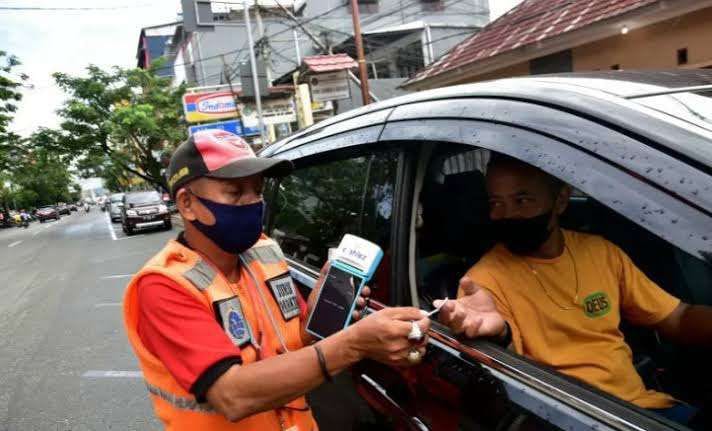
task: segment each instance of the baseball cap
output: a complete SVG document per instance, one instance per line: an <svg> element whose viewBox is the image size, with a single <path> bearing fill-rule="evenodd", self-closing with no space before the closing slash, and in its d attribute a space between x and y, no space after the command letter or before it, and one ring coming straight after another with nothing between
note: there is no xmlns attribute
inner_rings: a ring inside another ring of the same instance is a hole
<svg viewBox="0 0 712 431"><path fill-rule="evenodd" d="M290 160L257 157L248 143L240 137L230 132L222 130L206 130L196 132L186 141L180 145L172 155L167 171L167 179L171 195L174 198L176 193L187 182L200 177L206 177L226 179L242 178L261 173L267 177L280 177L288 175L293 169L293 164Z"/></svg>

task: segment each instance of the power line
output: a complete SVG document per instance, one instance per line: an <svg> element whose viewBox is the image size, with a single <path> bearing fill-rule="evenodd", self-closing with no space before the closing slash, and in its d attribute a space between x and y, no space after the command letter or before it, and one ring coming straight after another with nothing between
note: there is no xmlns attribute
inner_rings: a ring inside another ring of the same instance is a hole
<svg viewBox="0 0 712 431"><path fill-rule="evenodd" d="M114 10L129 9L150 7L152 5L147 4L143 5L125 6L101 7L24 7L4 6L0 6L0 11L4 10L9 11L101 11Z"/></svg>

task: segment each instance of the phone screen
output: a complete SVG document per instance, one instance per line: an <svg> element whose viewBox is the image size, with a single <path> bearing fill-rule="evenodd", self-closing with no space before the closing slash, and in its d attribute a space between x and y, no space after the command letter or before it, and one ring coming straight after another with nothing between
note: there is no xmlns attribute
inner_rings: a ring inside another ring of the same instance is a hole
<svg viewBox="0 0 712 431"><path fill-rule="evenodd" d="M310 332L323 337L327 337L343 329L346 323L362 279L333 266L331 266L326 276L324 283L308 324L307 328Z"/></svg>

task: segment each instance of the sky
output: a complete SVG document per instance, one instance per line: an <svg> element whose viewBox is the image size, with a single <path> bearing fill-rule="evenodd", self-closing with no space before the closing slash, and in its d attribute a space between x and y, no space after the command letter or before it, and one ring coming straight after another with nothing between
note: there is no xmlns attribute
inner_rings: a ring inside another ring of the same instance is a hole
<svg viewBox="0 0 712 431"><path fill-rule="evenodd" d="M0 49L16 55L23 64L12 72L14 76L24 72L31 77L27 82L33 85L34 89L23 89L23 99L20 103L12 128L18 134L26 136L39 127L55 127L60 124L55 112L62 104L65 94L55 86L51 74L57 72L79 75L88 64L93 64L106 68L113 66L131 67L136 65L136 50L140 31L142 27L175 21L180 8L180 0L0 0ZM494 20L522 0L490 0L491 15ZM1 9L10 7L41 8L102 8L97 10L56 11L38 10L13 10Z"/></svg>

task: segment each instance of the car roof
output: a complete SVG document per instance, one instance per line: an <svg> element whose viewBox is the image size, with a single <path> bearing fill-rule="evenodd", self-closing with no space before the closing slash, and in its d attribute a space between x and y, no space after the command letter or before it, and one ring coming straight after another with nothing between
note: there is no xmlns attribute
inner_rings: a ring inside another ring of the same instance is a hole
<svg viewBox="0 0 712 431"><path fill-rule="evenodd" d="M260 152L262 156L278 156L281 151L322 138L330 128L338 129L340 123L379 112L389 112L400 106L439 100L471 98L488 98L518 100L555 107L610 123L614 127L622 127L634 134L656 143L712 169L712 131L679 121L674 121L673 117L656 113L629 98L712 84L712 70L663 70L657 71L611 71L544 75L510 78L441 88L414 93L368 105L330 118L275 143ZM641 112L648 120L647 125L640 122ZM384 114L382 124L387 122L388 114Z"/></svg>

